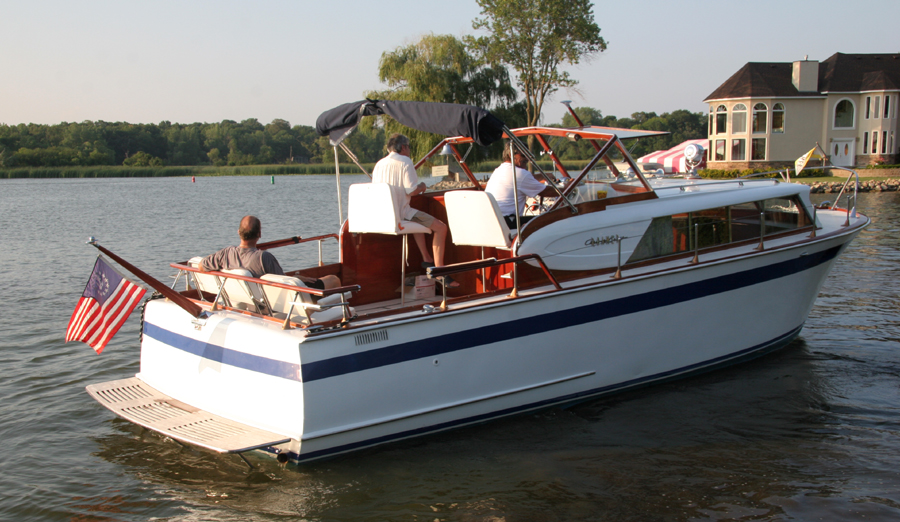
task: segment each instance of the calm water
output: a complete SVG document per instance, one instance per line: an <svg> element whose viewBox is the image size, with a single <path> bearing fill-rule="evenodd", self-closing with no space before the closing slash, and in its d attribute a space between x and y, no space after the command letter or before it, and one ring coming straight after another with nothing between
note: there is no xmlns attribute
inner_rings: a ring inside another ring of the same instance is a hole
<svg viewBox="0 0 900 522"><path fill-rule="evenodd" d="M661 520L900 520L900 299L897 294L900 256L900 194L860 195L860 208L875 220L837 263L800 338L781 352L735 368L561 410L552 410L389 446L320 463L284 467L267 458L250 456L257 469L251 473L238 458L185 449L116 418L86 395L85 385L130 376L138 371L137 312L99 357L83 343L63 343L66 324L89 274L96 251L83 243L89 236L160 279L173 273L168 264L235 243L239 217L250 212L263 219L263 240L335 231L337 224L334 177L278 177L274 185L264 177L130 180L5 180L0 183L0 423L0 520L401 520L406 521ZM313 261L315 248L287 247L277 253L284 267ZM703 327L702 313L685 317L697 327ZM345 186L361 179L344 176ZM333 244L325 256L337 258Z"/></svg>

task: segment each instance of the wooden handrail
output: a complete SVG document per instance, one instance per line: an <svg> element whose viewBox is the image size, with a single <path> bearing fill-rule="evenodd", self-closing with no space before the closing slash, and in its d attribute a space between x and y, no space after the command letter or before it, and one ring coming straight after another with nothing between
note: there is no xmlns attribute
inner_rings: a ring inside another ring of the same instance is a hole
<svg viewBox="0 0 900 522"><path fill-rule="evenodd" d="M256 244L256 248L260 250L265 250L293 244L305 243L330 238L339 239L337 234L329 234L306 238L301 238L300 236L296 236L288 238Z"/></svg>
<svg viewBox="0 0 900 522"><path fill-rule="evenodd" d="M536 260L547 277L558 291L563 289L556 279L550 272L538 254L527 254L500 260L492 258L436 267L429 267L426 272L430 278L435 278L469 271L479 269L526 261L532 259Z"/></svg>

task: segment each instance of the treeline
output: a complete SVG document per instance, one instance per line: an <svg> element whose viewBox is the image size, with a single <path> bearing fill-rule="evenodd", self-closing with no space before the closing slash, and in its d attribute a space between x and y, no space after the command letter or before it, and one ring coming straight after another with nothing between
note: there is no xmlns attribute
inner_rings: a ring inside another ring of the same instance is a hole
<svg viewBox="0 0 900 522"><path fill-rule="evenodd" d="M217 123L178 124L165 121L158 124L132 124L124 122L85 121L80 123L0 125L0 167L7 169L50 167L98 167L119 165L129 167L169 167L192 166L233 167L256 165L330 164L334 161L333 150L326 138L317 136L312 126L293 126L279 118L264 126L254 118L239 122L228 120ZM602 115L599 110L584 107L575 109L584 124L637 129L665 131L670 135L642 139L630 146L634 158L659 149L667 149L685 140L706 137L707 120L704 114L680 110L662 114L638 112L626 119ZM362 163L373 163L384 155L385 133L381 125L362 126L348 137L347 143ZM550 144L563 160L583 160L591 157L595 151L589 143L558 139ZM475 154L479 158L499 158L499 146ZM570 127L578 126L568 113L557 126Z"/></svg>
<svg viewBox="0 0 900 522"><path fill-rule="evenodd" d="M182 124L165 121L158 124L132 124L125 122L86 121L80 123L0 125L0 167L61 167L121 165L135 167L192 166L232 166L319 163L333 160L333 152L325 138L317 136L312 126L291 126L286 120L276 119L265 126L255 119L248 119L239 123L228 119L219 123L202 123ZM383 132L374 129L353 134L348 142L364 160L379 157L384 143Z"/></svg>

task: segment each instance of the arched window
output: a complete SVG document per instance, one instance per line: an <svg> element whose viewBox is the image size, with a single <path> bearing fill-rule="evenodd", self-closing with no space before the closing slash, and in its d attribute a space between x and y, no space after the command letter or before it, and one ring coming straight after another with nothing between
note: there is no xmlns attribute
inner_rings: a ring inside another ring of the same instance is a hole
<svg viewBox="0 0 900 522"><path fill-rule="evenodd" d="M746 133L747 115L747 107L743 104L736 104L732 110L732 134L742 134Z"/></svg>
<svg viewBox="0 0 900 522"><path fill-rule="evenodd" d="M727 121L727 108L723 105L719 105L716 110L716 134L724 134L728 131L726 129Z"/></svg>
<svg viewBox="0 0 900 522"><path fill-rule="evenodd" d="M847 99L843 99L835 105L833 124L833 128L854 128L854 106L851 100Z"/></svg>
<svg viewBox="0 0 900 522"><path fill-rule="evenodd" d="M772 133L784 133L785 117L785 112L784 107L782 103L777 103L773 105L772 114Z"/></svg>
<svg viewBox="0 0 900 522"><path fill-rule="evenodd" d="M767 106L762 103L758 103L753 106L752 132L755 134L765 134L767 130Z"/></svg>

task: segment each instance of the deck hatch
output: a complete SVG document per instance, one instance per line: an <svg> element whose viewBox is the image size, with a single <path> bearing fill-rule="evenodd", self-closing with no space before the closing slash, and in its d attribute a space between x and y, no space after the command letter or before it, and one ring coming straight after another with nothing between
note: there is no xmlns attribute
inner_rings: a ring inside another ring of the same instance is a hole
<svg viewBox="0 0 900 522"><path fill-rule="evenodd" d="M259 429L200 410L172 399L135 377L86 386L88 393L102 405L127 420L173 439L223 453L237 453L288 442L290 437Z"/></svg>
<svg viewBox="0 0 900 522"><path fill-rule="evenodd" d="M355 342L356 346L374 343L374 342L387 341L388 339L388 334L386 329L382 329L376 331L364 333L355 336Z"/></svg>

